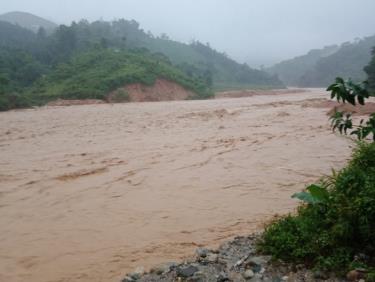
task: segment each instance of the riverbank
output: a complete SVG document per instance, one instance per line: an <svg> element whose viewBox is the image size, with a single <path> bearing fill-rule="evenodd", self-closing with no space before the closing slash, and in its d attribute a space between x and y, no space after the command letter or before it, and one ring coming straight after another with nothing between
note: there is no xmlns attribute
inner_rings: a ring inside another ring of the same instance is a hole
<svg viewBox="0 0 375 282"><path fill-rule="evenodd" d="M271 261L271 257L258 254L256 248L256 242L259 238L259 234L247 236L237 237L221 245L218 249L212 250L204 248L198 248L195 253L195 256L190 259L178 264L173 262L166 263L153 267L147 274L142 267L138 268L133 273L129 273L121 282L172 282L179 281L202 282L244 282L248 281L255 282L272 282L279 281L292 282L303 281L307 282L320 281L338 282L347 280L337 278L334 274L308 270L304 265L293 265L280 262Z"/></svg>

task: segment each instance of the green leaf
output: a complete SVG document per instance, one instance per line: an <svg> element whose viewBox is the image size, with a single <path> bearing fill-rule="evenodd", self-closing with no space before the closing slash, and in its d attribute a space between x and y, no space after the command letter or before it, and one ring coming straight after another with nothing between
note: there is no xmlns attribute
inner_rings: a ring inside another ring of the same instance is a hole
<svg viewBox="0 0 375 282"><path fill-rule="evenodd" d="M329 195L328 191L324 188L318 185L314 184L309 186L305 189L308 190L310 192L312 197L317 201L321 202L325 202L328 200L329 196Z"/></svg>
<svg viewBox="0 0 375 282"><path fill-rule="evenodd" d="M314 204L315 202L315 200L310 193L304 192L298 192L300 193L296 193L292 195L292 198L296 198L300 200L310 204Z"/></svg>

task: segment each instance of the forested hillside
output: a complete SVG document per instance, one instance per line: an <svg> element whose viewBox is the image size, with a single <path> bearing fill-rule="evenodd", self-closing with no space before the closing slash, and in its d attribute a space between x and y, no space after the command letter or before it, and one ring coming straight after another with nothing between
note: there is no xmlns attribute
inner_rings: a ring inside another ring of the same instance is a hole
<svg viewBox="0 0 375 282"><path fill-rule="evenodd" d="M361 81L366 78L366 74L363 69L363 66L368 64L371 59L371 51L375 44L375 36L371 36L351 43L347 42L338 47L334 46L325 48L321 50L313 50L307 55L283 62L267 70L272 74L277 74L284 83L291 86L310 87L325 87L331 83L337 76L351 78L355 81Z"/></svg>
<svg viewBox="0 0 375 282"><path fill-rule="evenodd" d="M328 56L336 52L340 47L336 45L331 46L327 46L322 49L315 49L310 51L305 55L294 58L290 60L284 61L272 67L267 69L268 72L275 75L278 75L281 80L287 85L292 86L298 86L302 74L304 74L311 70L314 66L320 59Z"/></svg>
<svg viewBox="0 0 375 282"><path fill-rule="evenodd" d="M212 93L205 81L189 77L183 72L172 65L166 60L145 50L130 51L107 49L101 47L97 47L89 51L75 55L66 63L60 64L47 76L39 80L26 94L27 99L34 104L42 104L58 98L67 99L100 99L105 100L109 93L125 85L136 83L140 83L144 85L153 85L158 78L162 78L174 82L195 93L194 99L198 99L209 98Z"/></svg>
<svg viewBox="0 0 375 282"><path fill-rule="evenodd" d="M77 23L73 22L70 26L61 25L50 34L42 26L36 33L8 22L0 21L0 96L1 110L23 106L27 104L40 104L53 98L70 97L83 97L87 98L104 97L106 91L111 91L121 83L140 82L150 83L158 76L172 80L195 92L199 98L208 97L213 89L246 88L270 88L283 87L281 81L276 77L259 70L252 69L247 64L239 64L224 54L213 49L207 44L196 42L189 44L180 43L169 39L166 35L155 37L149 32L142 30L137 22L122 19L111 22L98 21L91 23L83 20ZM83 83L79 83L74 77L79 77ZM65 76L61 76L62 70L66 71Z"/></svg>
<svg viewBox="0 0 375 282"><path fill-rule="evenodd" d="M372 51L372 58L369 64L364 69L368 76L369 87L371 91L373 91L375 94L375 46Z"/></svg>

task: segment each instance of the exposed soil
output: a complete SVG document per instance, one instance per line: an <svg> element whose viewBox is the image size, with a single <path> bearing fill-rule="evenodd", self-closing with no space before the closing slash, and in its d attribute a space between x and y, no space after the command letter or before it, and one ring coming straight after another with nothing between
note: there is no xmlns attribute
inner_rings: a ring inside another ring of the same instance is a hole
<svg viewBox="0 0 375 282"><path fill-rule="evenodd" d="M311 106L318 99L326 99L327 93L319 89L308 92L274 95L259 95L245 98L171 102L85 105L70 107L48 107L0 113L0 281L17 282L118 281L137 266L144 266L146 270L162 262L179 260L191 255L198 246L215 247L237 235L249 234L261 228L264 221L272 218L275 213L284 214L293 210L298 203L291 195L330 171L343 167L349 156L351 142L348 138L331 133L325 109Z"/></svg>
<svg viewBox="0 0 375 282"><path fill-rule="evenodd" d="M125 92L129 95L129 102L145 102L166 101L170 101L185 100L196 95L191 91L187 90L180 85L174 82L169 81L164 79L157 79L153 86L146 86L140 83L132 84L128 85L123 88ZM108 102L113 102L116 100L114 96L116 91L115 91L108 95Z"/></svg>

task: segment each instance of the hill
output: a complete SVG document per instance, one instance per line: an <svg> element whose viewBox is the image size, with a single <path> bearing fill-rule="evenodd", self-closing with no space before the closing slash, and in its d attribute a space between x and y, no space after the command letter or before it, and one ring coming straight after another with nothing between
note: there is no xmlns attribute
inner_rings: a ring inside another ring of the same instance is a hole
<svg viewBox="0 0 375 282"><path fill-rule="evenodd" d="M38 32L39 28L43 28L49 33L56 29L58 25L50 21L35 15L29 13L14 11L16 12L11 12L0 15L0 21L3 21L18 25L34 32Z"/></svg>
<svg viewBox="0 0 375 282"><path fill-rule="evenodd" d="M375 36L368 37L353 43L346 43L342 44L339 50L333 54L319 60L311 70L302 75L299 81L299 86L310 87L325 87L332 83L337 76L348 78L350 78L357 82L364 81L367 77L364 68L371 60L371 51L375 44Z"/></svg>
<svg viewBox="0 0 375 282"><path fill-rule="evenodd" d="M289 86L312 87L325 87L331 83L338 76L351 78L355 81L361 81L366 79L366 74L363 69L365 65L367 65L371 59L371 50L375 45L375 36L371 36L352 42L346 42L339 46L335 46L325 47L324 49L311 51L306 55L282 62L266 70L271 74L278 75L283 82Z"/></svg>
<svg viewBox="0 0 375 282"><path fill-rule="evenodd" d="M60 99L97 99L108 100L110 93L113 100L120 99L127 100L129 93L125 93L124 87L131 84L139 83L146 86L150 86L154 85L156 80L161 79L174 82L195 94L188 98L195 99L209 98L213 94L208 87L205 82L194 78L190 78L180 70L168 62L144 50L128 51L122 51L110 49L98 48L75 55L66 63L60 65L53 71L46 76L40 79L28 92L26 96L32 104L43 104L49 101ZM117 95L123 97L113 97Z"/></svg>
<svg viewBox="0 0 375 282"><path fill-rule="evenodd" d="M310 51L305 55L296 57L292 59L284 61L275 65L272 67L267 69L268 72L279 77L286 85L293 86L297 86L301 77L301 74L304 74L311 70L320 59L328 56L338 51L339 47L340 46L334 45L328 46L321 49L315 49Z"/></svg>
<svg viewBox="0 0 375 282"><path fill-rule="evenodd" d="M169 39L167 35L155 36L150 32L145 32L136 21L121 19L113 22L98 21L90 23L87 21L83 20L68 27L60 27L56 32L57 37L69 37L71 41L71 46L77 49L82 49L94 44L100 44L107 47L118 48L145 48L153 52L166 56L175 65L192 75L206 77L207 81L215 88L228 88L283 87L283 85L277 77L270 75L263 71L255 70L244 64L240 64L231 59L226 55L215 50L208 45L197 42L186 44Z"/></svg>
<svg viewBox="0 0 375 282"><path fill-rule="evenodd" d="M0 21L0 105L3 110L22 106L29 101L32 105L47 102L54 98L105 98L109 91L128 83L143 83L149 85L159 77L176 82L196 94L194 98L201 98L210 96L211 91L215 89L284 88L283 84L278 78L263 71L253 69L245 64L240 64L206 44L195 42L188 44L172 41L165 35L156 37L140 28L138 22L123 20L109 22L99 21L91 23L83 20L78 23L73 22L70 26L61 25L50 34L43 32L34 33L20 26ZM93 50L103 50L95 54L100 57L95 58ZM129 69L121 68L129 63ZM63 69L64 75L60 76ZM36 88L40 93L36 93Z"/></svg>

